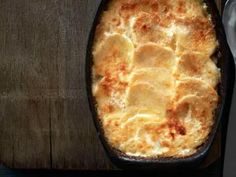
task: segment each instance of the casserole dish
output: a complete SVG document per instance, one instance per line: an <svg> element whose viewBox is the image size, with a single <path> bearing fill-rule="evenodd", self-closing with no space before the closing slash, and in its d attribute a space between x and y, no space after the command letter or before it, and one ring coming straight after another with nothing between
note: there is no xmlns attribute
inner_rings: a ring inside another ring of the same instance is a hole
<svg viewBox="0 0 236 177"><path fill-rule="evenodd" d="M227 44L225 34L221 23L221 19L219 15L215 4L211 1L203 1L206 3L208 12L211 16L214 26L216 34L217 39L219 43L219 47L214 54L217 59L217 64L221 71L221 82L218 87L218 93L220 98L217 109L214 116L214 124L208 138L202 146L198 148L197 152L190 156L186 157L176 158L178 157L138 157L130 156L110 146L105 137L103 128L99 118L95 99L92 92L92 86L93 82L92 77L92 70L93 64L92 47L93 45L96 27L99 23L102 12L106 10L108 1L107 0L103 0L100 5L91 30L88 42L87 50L86 63L86 83L88 98L89 103L93 118L100 138L108 155L115 164L123 168L149 168L168 167L191 166L195 166L203 160L206 156L212 143L216 133L219 123L222 118L227 119L231 102L232 90L234 83L234 66L232 54L231 54Z"/></svg>

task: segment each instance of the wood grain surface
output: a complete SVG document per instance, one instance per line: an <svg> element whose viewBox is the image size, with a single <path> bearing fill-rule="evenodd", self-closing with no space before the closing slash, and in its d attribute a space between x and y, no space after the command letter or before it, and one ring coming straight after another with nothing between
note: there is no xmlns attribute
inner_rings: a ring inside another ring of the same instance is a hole
<svg viewBox="0 0 236 177"><path fill-rule="evenodd" d="M12 168L51 169L88 169L92 170L103 169L115 169L107 158L98 138L96 132L89 109L86 96L85 85L85 54L88 35L95 13L101 0L0 0L0 162L5 165ZM217 0L218 7L221 8L221 1Z"/></svg>

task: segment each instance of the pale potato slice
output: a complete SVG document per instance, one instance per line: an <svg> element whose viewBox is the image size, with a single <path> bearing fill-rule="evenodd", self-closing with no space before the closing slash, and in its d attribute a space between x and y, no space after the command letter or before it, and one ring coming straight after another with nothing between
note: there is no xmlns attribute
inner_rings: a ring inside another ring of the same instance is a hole
<svg viewBox="0 0 236 177"><path fill-rule="evenodd" d="M125 31L125 26L124 21L119 15L118 9L114 11L107 11L103 12L103 17L100 22L96 28L94 42L94 46L95 48L99 46L106 38L108 34L115 34L113 33L123 34Z"/></svg>
<svg viewBox="0 0 236 177"><path fill-rule="evenodd" d="M125 37L125 36L118 34L114 34L110 36L102 43L102 44L95 49L93 53L95 73L103 76L107 72L111 73L111 75L115 71L117 71L121 64L123 64L128 65L133 55L134 48L133 44L130 40L130 39Z"/></svg>
<svg viewBox="0 0 236 177"><path fill-rule="evenodd" d="M166 95L162 93L165 91L161 90L157 90L159 89L149 84L144 82L144 83L132 84L128 90L126 102L127 107L132 106L142 108L156 109L161 117L164 117L166 108L166 104L167 106L169 99L170 101L170 96L166 96Z"/></svg>
<svg viewBox="0 0 236 177"><path fill-rule="evenodd" d="M131 143L133 141L138 139L145 142L145 138L140 135L139 132L140 126L141 128L144 124L151 123L159 123L163 122L163 118L162 120L158 115L155 110L151 110L135 108L136 107L131 107L126 109L126 111L122 112L118 112L105 115L102 120L103 125L105 128L105 132L106 136L113 146L120 147L124 149L128 150Z"/></svg>
<svg viewBox="0 0 236 177"><path fill-rule="evenodd" d="M157 89L161 91L162 91L163 95L168 95L170 96L174 94L175 90L175 81L173 76L172 75L171 71L168 70L163 68L143 68L133 71L133 72L130 79L130 82L129 82L131 85L139 83L148 83L152 85Z"/></svg>
<svg viewBox="0 0 236 177"><path fill-rule="evenodd" d="M125 112L121 111L115 113L109 114L104 115L102 121L104 128L104 132L106 136L106 137L113 147L119 148L121 144L130 140L134 135L136 130L133 128L125 129L123 125L129 118L135 115L135 111L131 109L129 109Z"/></svg>
<svg viewBox="0 0 236 177"><path fill-rule="evenodd" d="M156 155L164 153L162 152L163 148L170 147L172 138L169 135L169 127L168 127L166 119L161 119L157 122L158 121L147 122L142 125L140 125L139 130L138 137L140 137L147 140L147 143L152 146L152 153L156 154Z"/></svg>
<svg viewBox="0 0 236 177"><path fill-rule="evenodd" d="M178 101L184 97L190 95L194 95L198 96L205 101L209 103L209 106L214 109L216 108L218 100L218 95L216 91L208 84L200 79L189 78L181 81L177 84L175 99L175 101Z"/></svg>
<svg viewBox="0 0 236 177"><path fill-rule="evenodd" d="M118 119L122 121L121 127L124 127L125 124L131 120L136 117L138 118L140 117L147 118L147 120L151 120L160 121L161 119L158 115L158 111L156 109L144 108L143 108L132 106L128 107L126 107L123 111L115 112L110 114L104 115L103 120L105 123L108 120L114 119Z"/></svg>
<svg viewBox="0 0 236 177"><path fill-rule="evenodd" d="M183 79L187 77L193 77L201 79L208 83L213 87L214 87L218 84L219 80L220 73L217 67L213 61L206 55L200 53L192 52L185 52L180 58L180 59L177 64L177 68L175 72L175 77L176 75L177 79Z"/></svg>
<svg viewBox="0 0 236 177"><path fill-rule="evenodd" d="M175 56L173 51L169 48L160 46L156 44L152 43L150 43L142 45L135 51L133 60L132 65L135 68L157 67L160 67L168 69L172 69L172 68L175 64Z"/></svg>

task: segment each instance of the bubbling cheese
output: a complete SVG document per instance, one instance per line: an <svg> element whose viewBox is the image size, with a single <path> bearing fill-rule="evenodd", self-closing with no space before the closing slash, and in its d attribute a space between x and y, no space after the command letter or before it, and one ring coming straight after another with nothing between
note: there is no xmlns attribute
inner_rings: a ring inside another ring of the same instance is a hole
<svg viewBox="0 0 236 177"><path fill-rule="evenodd" d="M205 4L200 0L111 0L108 4L108 8L103 14L97 27L93 47L93 95L97 103L97 111L108 143L114 148L130 156L147 157L184 157L193 155L208 137L214 122L214 113L218 103L218 95L216 88L220 80L220 72L211 56L218 45L213 25L206 11Z"/></svg>

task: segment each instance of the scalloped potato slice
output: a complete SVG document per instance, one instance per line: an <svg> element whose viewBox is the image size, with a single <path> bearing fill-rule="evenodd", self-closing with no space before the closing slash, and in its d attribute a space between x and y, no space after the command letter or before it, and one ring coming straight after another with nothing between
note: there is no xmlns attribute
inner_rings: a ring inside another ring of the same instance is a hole
<svg viewBox="0 0 236 177"><path fill-rule="evenodd" d="M165 68L167 69L171 69L175 64L175 56L173 51L169 48L160 46L156 44L152 43L150 43L142 45L135 51L133 60L132 65L135 68L157 67Z"/></svg>
<svg viewBox="0 0 236 177"><path fill-rule="evenodd" d="M219 80L219 76L220 74L218 69L214 62L206 55L198 53L190 52L188 53L184 53L180 58L180 59L177 64L177 68L175 72L175 77L176 75L177 79L183 79L187 77L193 77L201 79L208 83L213 87L214 87L218 84Z"/></svg>
<svg viewBox="0 0 236 177"><path fill-rule="evenodd" d="M171 71L168 70L163 68L143 68L133 71L133 72L130 79L130 83L131 85L139 83L148 83L152 85L157 89L163 92L164 95L172 95L175 91L175 83L174 78L171 72Z"/></svg>
<svg viewBox="0 0 236 177"><path fill-rule="evenodd" d="M155 110L140 109L138 108L130 107L124 112L118 112L105 115L103 119L102 120L104 127L106 127L105 132L106 135L109 140L112 144L114 146L120 147L122 144L123 148L128 148L133 140L138 139L142 140L144 138L139 135L139 131L140 127L144 124L151 123L157 123L162 124L160 123L164 121L158 115Z"/></svg>
<svg viewBox="0 0 236 177"><path fill-rule="evenodd" d="M196 119L201 122L201 126L207 127L212 125L213 119L213 112L214 108L210 108L209 105L210 107L208 100L202 98L198 96L190 95L183 97L182 99L178 101L176 105L176 110L178 116L179 114L179 118L184 119L185 126L186 125L191 122L192 119ZM185 114L183 114L183 110L185 110ZM189 127L190 129L192 128L190 127Z"/></svg>
<svg viewBox="0 0 236 177"><path fill-rule="evenodd" d="M218 99L218 95L214 88L205 82L201 80L192 78L188 78L181 81L177 84L176 90L175 101L177 101L181 99L186 96L191 95L195 95L200 97L206 101L208 102L211 107L211 108L215 109L217 105Z"/></svg>
<svg viewBox="0 0 236 177"><path fill-rule="evenodd" d="M96 73L103 76L107 72L111 73L111 74L115 71L117 71L121 64L123 64L128 65L133 55L134 48L133 44L130 40L130 39L123 36L123 35L118 34L114 34L110 36L100 45L100 46L95 49L94 50L93 54L94 60L94 66Z"/></svg>
<svg viewBox="0 0 236 177"><path fill-rule="evenodd" d="M122 111L115 112L113 113L104 115L102 120L106 125L107 121L114 119L114 120L118 120L118 118L121 122L120 126L121 126L123 129L126 123L134 121L134 120L143 119L143 118L147 120L148 121L154 120L155 122L159 122L163 120L163 118L162 118L158 115L158 111L155 109L147 108L141 107L143 108L132 106L126 108Z"/></svg>
<svg viewBox="0 0 236 177"><path fill-rule="evenodd" d="M210 129L214 121L213 113L215 108L214 107L210 107L209 102L208 100L198 96L194 95L187 95L175 103L173 107L168 111L167 118L170 119L174 119L181 123L185 129L185 135L183 136L176 134L172 144L172 151L174 148L174 151L169 153L177 154L176 153L177 151L179 156L183 156L190 153L190 154L193 153L196 148L201 145L203 141L205 141L208 136L209 132Z"/></svg>
<svg viewBox="0 0 236 177"><path fill-rule="evenodd" d="M176 106L175 113L177 115L179 115L178 119L180 119L183 123L186 130L186 134L184 144L181 145L184 146L189 149L194 149L200 145L207 137L209 133L209 130L213 123L213 114L214 108L210 107L209 104L208 100L205 99L198 96L190 95L185 97L178 102ZM183 110L185 110L185 114L183 114Z"/></svg>
<svg viewBox="0 0 236 177"><path fill-rule="evenodd" d="M156 87L144 82L144 83L132 84L128 90L126 101L126 105L129 107L130 106L132 106L140 108L144 108L155 109L161 117L164 117L166 108L166 106L170 98L164 94L164 90L159 90Z"/></svg>

